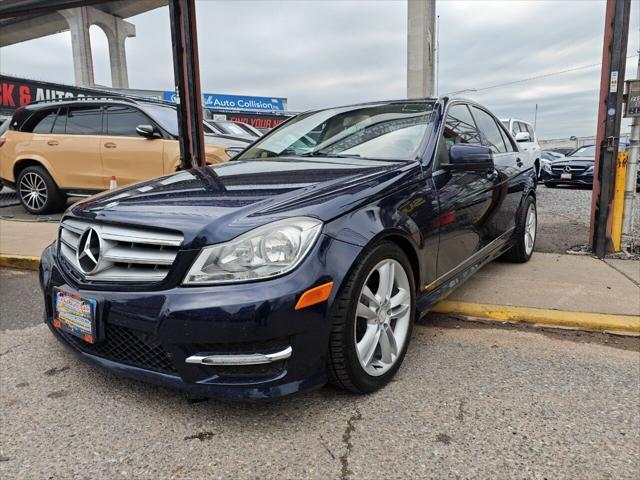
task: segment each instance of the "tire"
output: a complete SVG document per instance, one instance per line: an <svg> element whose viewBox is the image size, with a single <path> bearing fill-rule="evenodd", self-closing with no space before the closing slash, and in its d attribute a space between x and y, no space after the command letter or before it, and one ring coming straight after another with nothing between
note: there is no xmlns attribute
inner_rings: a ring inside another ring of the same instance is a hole
<svg viewBox="0 0 640 480"><path fill-rule="evenodd" d="M518 212L516 220L516 227L514 235L516 242L503 256L505 260L516 263L524 263L528 261L533 254L537 232L537 210L535 198L531 196L527 196L520 211Z"/></svg>
<svg viewBox="0 0 640 480"><path fill-rule="evenodd" d="M333 309L328 361L329 383L355 393L368 393L376 391L386 385L399 369L408 348L415 316L415 282L410 263L406 255L395 243L384 241L368 249L354 267L337 298ZM395 276L390 293L390 301L385 300L380 306L379 299L387 289L380 282L382 272ZM370 293L364 294L365 281ZM367 316L356 316L357 312L364 312ZM391 338L395 339L395 350L392 345ZM358 353L358 343L362 353ZM367 364L365 357L371 359Z"/></svg>
<svg viewBox="0 0 640 480"><path fill-rule="evenodd" d="M17 178L16 188L18 195L23 206L27 211L33 214L40 214L55 213L64 210L66 203L66 199L46 170L40 166L30 166L21 171Z"/></svg>

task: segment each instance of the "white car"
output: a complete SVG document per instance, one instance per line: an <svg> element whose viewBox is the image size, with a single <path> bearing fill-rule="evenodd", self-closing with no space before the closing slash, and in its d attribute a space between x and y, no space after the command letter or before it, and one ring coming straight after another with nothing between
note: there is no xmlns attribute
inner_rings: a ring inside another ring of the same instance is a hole
<svg viewBox="0 0 640 480"><path fill-rule="evenodd" d="M536 171L539 177L541 169L541 149L537 141L537 137L533 127L529 122L517 119L511 118L509 119L501 119L501 121L517 142L519 150L527 157L523 160L529 165L535 165Z"/></svg>

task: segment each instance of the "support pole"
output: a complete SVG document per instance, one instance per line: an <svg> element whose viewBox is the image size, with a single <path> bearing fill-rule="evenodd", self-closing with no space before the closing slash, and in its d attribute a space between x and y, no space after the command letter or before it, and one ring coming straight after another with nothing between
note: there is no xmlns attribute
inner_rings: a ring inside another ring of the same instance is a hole
<svg viewBox="0 0 640 480"><path fill-rule="evenodd" d="M612 204L614 189L616 158L617 154L622 113L622 106L630 9L630 0L607 0L600 93L597 129L596 148L590 229L590 243L595 254L603 259L607 252L612 250L611 238L612 218Z"/></svg>
<svg viewBox="0 0 640 480"><path fill-rule="evenodd" d="M622 227L622 248L628 249L640 244L640 239L633 239L634 210L640 207L636 190L639 158L640 154L640 118L636 116L632 119L629 156L627 166L627 172L624 199L623 226ZM639 57L636 78L640 80L640 55Z"/></svg>
<svg viewBox="0 0 640 480"><path fill-rule="evenodd" d="M202 104L199 67L195 4L194 0L169 0L171 29L173 49L174 75L176 83L176 93L179 97L178 110L178 128L181 160L180 164L182 169L195 168L201 166L206 166L203 131Z"/></svg>
<svg viewBox="0 0 640 480"><path fill-rule="evenodd" d="M94 86L95 82L89 29L91 24L89 18L88 7L84 6L70 9L58 11L66 20L70 30L72 47L75 80L76 86Z"/></svg>
<svg viewBox="0 0 640 480"><path fill-rule="evenodd" d="M435 60L434 56L435 44L435 0L408 0L407 56L407 98L419 98L430 97L434 95L435 70L434 66Z"/></svg>

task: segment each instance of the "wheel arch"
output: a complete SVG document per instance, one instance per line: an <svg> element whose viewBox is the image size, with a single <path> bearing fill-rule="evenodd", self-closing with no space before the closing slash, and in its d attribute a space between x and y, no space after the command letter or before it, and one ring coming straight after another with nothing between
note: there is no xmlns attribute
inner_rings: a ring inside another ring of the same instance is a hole
<svg viewBox="0 0 640 480"><path fill-rule="evenodd" d="M54 171L49 163L45 160L41 158L34 156L28 157L17 159L13 166L12 171L14 176L14 180L17 184L18 180L18 177L23 170L31 166L36 166L44 168L58 186L59 184Z"/></svg>

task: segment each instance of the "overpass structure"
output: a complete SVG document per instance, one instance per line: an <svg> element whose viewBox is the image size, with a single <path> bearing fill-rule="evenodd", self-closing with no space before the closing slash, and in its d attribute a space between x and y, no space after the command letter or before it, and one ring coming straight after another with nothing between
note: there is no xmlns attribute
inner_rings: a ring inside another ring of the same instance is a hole
<svg viewBox="0 0 640 480"><path fill-rule="evenodd" d="M81 6L50 12L36 13L32 15L0 19L0 47L6 46L66 31L71 32L75 79L76 86L91 86L95 84L89 28L94 24L103 30L108 41L112 87L117 88L128 88L128 76L125 43L126 39L136 35L135 25L125 19L168 4L168 0L119 0L95 4L91 6Z"/></svg>

